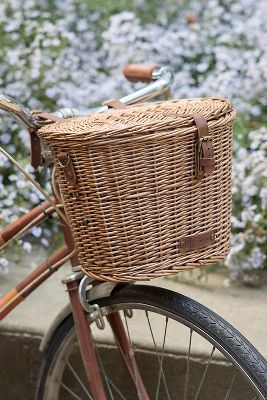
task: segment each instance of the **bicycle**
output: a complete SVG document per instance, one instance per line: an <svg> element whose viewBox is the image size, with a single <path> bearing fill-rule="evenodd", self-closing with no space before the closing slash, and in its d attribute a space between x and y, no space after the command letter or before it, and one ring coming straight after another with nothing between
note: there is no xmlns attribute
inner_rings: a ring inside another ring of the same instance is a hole
<svg viewBox="0 0 267 400"><path fill-rule="evenodd" d="M67 261L71 260L72 272L64 280L71 302L61 313L43 340L41 345L44 355L36 390L36 400L79 399L87 398L99 400L112 399L170 399L174 398L191 399L208 398L216 393L218 399L240 398L240 384L245 385L245 398L242 390L242 399L267 399L267 362L249 342L233 327L213 312L190 298L163 288L140 284L127 284L97 281L84 275L80 268L71 232L64 214L50 153L40 141L35 132L42 126L60 119L104 111L118 102L113 100L97 108L80 111L73 109L62 109L52 114L40 111L31 112L15 100L0 94L0 108L19 119L29 130L31 141L31 163L36 168L45 162L51 169L53 195L25 215L3 229L0 236L1 249L14 239L32 227L43 222L57 210L60 216L65 242L49 259L0 299L1 320L20 302ZM128 66L124 73L129 80L148 82L148 86L121 99L120 103L133 104L164 93L167 98L173 78L172 71L164 67ZM197 371L197 379L190 380L201 352L192 352L195 340L199 350L208 345L210 352ZM229 367L223 381L211 380L218 361L226 363ZM171 347L169 341L183 343L187 352L171 353ZM108 336L108 344L103 345L101 338L102 330ZM175 364L183 357L182 367L175 371ZM2 152L14 162L10 156L1 148ZM142 327L141 333L135 328Z"/></svg>

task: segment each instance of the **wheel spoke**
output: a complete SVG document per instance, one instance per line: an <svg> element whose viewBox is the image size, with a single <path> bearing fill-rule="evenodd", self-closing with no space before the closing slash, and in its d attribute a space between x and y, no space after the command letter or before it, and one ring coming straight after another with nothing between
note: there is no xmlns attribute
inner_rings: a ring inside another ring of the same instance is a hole
<svg viewBox="0 0 267 400"><path fill-rule="evenodd" d="M98 360L100 363L100 370L102 374L104 377L109 393L111 400L115 400L114 399L111 388L109 384L109 380L104 367L101 356L100 355L98 348L95 342L94 338L93 337L94 347L95 348Z"/></svg>
<svg viewBox="0 0 267 400"><path fill-rule="evenodd" d="M137 376L136 366L135 362L133 362L134 376L134 380L137 390L138 398L141 400L142 400L142 395L141 395L139 386ZM124 318L127 332L128 339L133 353L133 357L135 361L134 347L133 349L133 347L130 335L128 323L125 313L122 314L124 314Z"/></svg>
<svg viewBox="0 0 267 400"><path fill-rule="evenodd" d="M114 383L108 376L106 373L101 356L100 355L98 347L95 342L94 338L93 337L94 344L98 359L100 363L100 370L104 376L109 392L111 399L112 400L114 400L113 393L112 395L112 390L110 386L110 384L113 388L119 395L123 400L127 400L122 394L121 392Z"/></svg>
<svg viewBox="0 0 267 400"><path fill-rule="evenodd" d="M187 364L185 380L184 391L184 400L188 399L187 398L188 386L189 379L190 365L191 349L192 339L193 331L194 330L190 329L189 345L188 349L187 358Z"/></svg>
<svg viewBox="0 0 267 400"><path fill-rule="evenodd" d="M60 384L68 393L72 395L72 397L76 399L77 400L82 400L82 398L77 395L65 384L60 380ZM94 398L90 397L91 400L94 400L92 399Z"/></svg>
<svg viewBox="0 0 267 400"><path fill-rule="evenodd" d="M235 371L232 379L229 386L225 396L224 400L228 400L233 386L234 384L234 382L236 378L236 371Z"/></svg>
<svg viewBox="0 0 267 400"><path fill-rule="evenodd" d="M157 356L157 358L160 366L160 357L159 352L155 339L154 334L152 328L152 327L149 316L147 311L145 311L146 316L148 324L152 338L153 343ZM167 396L168 396L168 400L170 400L170 396L169 393L165 376L164 371L162 371L162 375L165 388Z"/></svg>
<svg viewBox="0 0 267 400"><path fill-rule="evenodd" d="M201 389L203 385L208 369L213 355L215 350L215 346L213 346L211 353L206 366L201 380L197 391L195 396L194 400L197 400Z"/></svg>
<svg viewBox="0 0 267 400"><path fill-rule="evenodd" d="M74 369L69 361L65 359L66 363L66 364L79 384L80 384L81 388L82 388L89 399L93 399L92 398L89 393L86 387L75 370Z"/></svg>
<svg viewBox="0 0 267 400"><path fill-rule="evenodd" d="M163 362L165 351L164 353L165 348L165 344L167 331L168 323L168 317L166 317L165 323L165 327L163 341L161 354L160 369L157 386L156 396L156 400L158 400L160 386L162 373L163 367Z"/></svg>
<svg viewBox="0 0 267 400"><path fill-rule="evenodd" d="M125 400L129 398L140 400L190 400L199 400L207 394L222 400L231 400L235 397L242 400L244 392L251 400L257 400L264 397L266 388L263 374L267 369L267 365L259 353L235 330L217 315L187 297L149 286L140 285L121 285L108 297L99 299L99 305L105 312L109 325L103 333L94 331L93 343L106 398L110 400ZM62 400L66 398L74 400L94 400L91 391L90 383L80 371L82 360L77 358L80 344L76 344L77 335L71 314L56 332L48 346L46 359L40 375L36 396L41 400ZM214 367L223 378L219 383L214 375ZM235 393L239 384L239 374L242 380L242 390ZM217 358L215 350L227 359ZM131 320L132 313L127 310L137 309ZM206 357L199 356L207 349ZM197 317L202 314L206 317L202 320ZM246 366L247 375L243 373ZM244 346L247 351L243 351Z"/></svg>
<svg viewBox="0 0 267 400"><path fill-rule="evenodd" d="M123 351L123 350L118 340L116 339L118 338L115 338L117 345L119 349L120 353L122 356L126 366L127 366L128 372L130 373L131 377L135 383L133 372L132 374L131 368L128 365L128 363Z"/></svg>

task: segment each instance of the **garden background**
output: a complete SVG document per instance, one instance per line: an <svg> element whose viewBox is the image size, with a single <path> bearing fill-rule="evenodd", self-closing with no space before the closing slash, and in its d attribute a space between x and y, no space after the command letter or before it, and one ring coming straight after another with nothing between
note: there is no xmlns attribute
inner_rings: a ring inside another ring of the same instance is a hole
<svg viewBox="0 0 267 400"><path fill-rule="evenodd" d="M239 280L251 285L261 282L267 265L267 37L266 0L183 0L151 0L147 1L139 0L63 0L7 0L0 3L0 87L3 92L18 99L30 108L52 111L60 107L85 108L94 103L126 94L133 90L133 85L126 81L121 72L126 63L156 63L170 66L175 71L174 98L182 98L208 96L230 98L238 113L234 131L233 214L232 248L226 264L230 280ZM5 225L39 201L39 196L17 171L0 154L0 226ZM28 134L18 126L16 122L1 114L0 135L1 144L30 170L28 152ZM38 226L19 244L25 250L30 252L35 238L42 236L42 246L51 247L55 233L46 227L43 232ZM9 272L6 253L2 253L0 257L0 274Z"/></svg>

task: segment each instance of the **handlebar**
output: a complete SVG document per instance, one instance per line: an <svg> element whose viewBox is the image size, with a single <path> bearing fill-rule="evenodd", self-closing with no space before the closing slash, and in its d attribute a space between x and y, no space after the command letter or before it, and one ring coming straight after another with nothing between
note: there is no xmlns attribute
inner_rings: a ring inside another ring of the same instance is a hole
<svg viewBox="0 0 267 400"><path fill-rule="evenodd" d="M137 81L148 83L148 82L152 82L154 79L154 72L155 74L159 68L160 70L160 66L156 65L151 65L133 64L129 64L124 67L123 72L124 75L129 81L134 82L139 82Z"/></svg>
<svg viewBox="0 0 267 400"><path fill-rule="evenodd" d="M2 93L0 93L0 109L1 109L17 119L29 128L35 129L40 127L38 122L29 109L28 109L23 105L13 98L9 96Z"/></svg>
<svg viewBox="0 0 267 400"><path fill-rule="evenodd" d="M118 100L125 104L134 104L154 97L170 89L174 79L173 71L169 67L151 66L147 66L135 64L129 64L124 69L124 75L131 81L140 81L151 82L145 87L129 95L123 97ZM29 110L16 100L0 92L0 109L13 116L25 125L29 129L37 130L46 124L53 122L48 119L38 117L38 114L35 114ZM94 108L79 110L72 108L63 108L50 115L61 118L68 118L91 114L97 112L102 112L108 109L108 105L104 105Z"/></svg>

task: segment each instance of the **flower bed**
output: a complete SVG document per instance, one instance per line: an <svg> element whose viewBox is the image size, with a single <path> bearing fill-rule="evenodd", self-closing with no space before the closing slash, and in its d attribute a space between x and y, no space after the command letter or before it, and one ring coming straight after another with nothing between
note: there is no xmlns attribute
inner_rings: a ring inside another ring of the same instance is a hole
<svg viewBox="0 0 267 400"><path fill-rule="evenodd" d="M199 2L195 0L178 3L168 0L163 3L156 0L132 2L124 0L118 4L112 1L94 2L67 0L41 1L37 8L35 1L25 0L22 5L18 0L12 0L0 4L0 43L1 49L0 84L4 92L19 99L31 108L42 108L49 110L64 106L83 108L99 101L120 96L132 90L132 84L126 82L121 73L122 66L129 62L150 62L170 65L176 73L174 88L175 97L221 96L231 98L239 113L247 123L244 130L238 129L234 178L234 194L233 245L228 264L232 278L240 275L251 280L247 272L263 268L266 262L264 240L261 236L266 212L262 202L266 201L266 156L264 141L255 145L253 135L247 136L247 127L252 119L264 123L267 104L267 26L266 1L235 0ZM21 213L28 202L37 203L38 197L0 154L1 182L1 206L0 223L5 224ZM27 133L18 129L14 121L1 117L1 139L4 147L20 159L25 159L27 152ZM266 138L266 131L259 130L256 136ZM22 199L12 190L14 182ZM0 267L6 263L3 256L0 260ZM255 234L255 243L251 244Z"/></svg>

